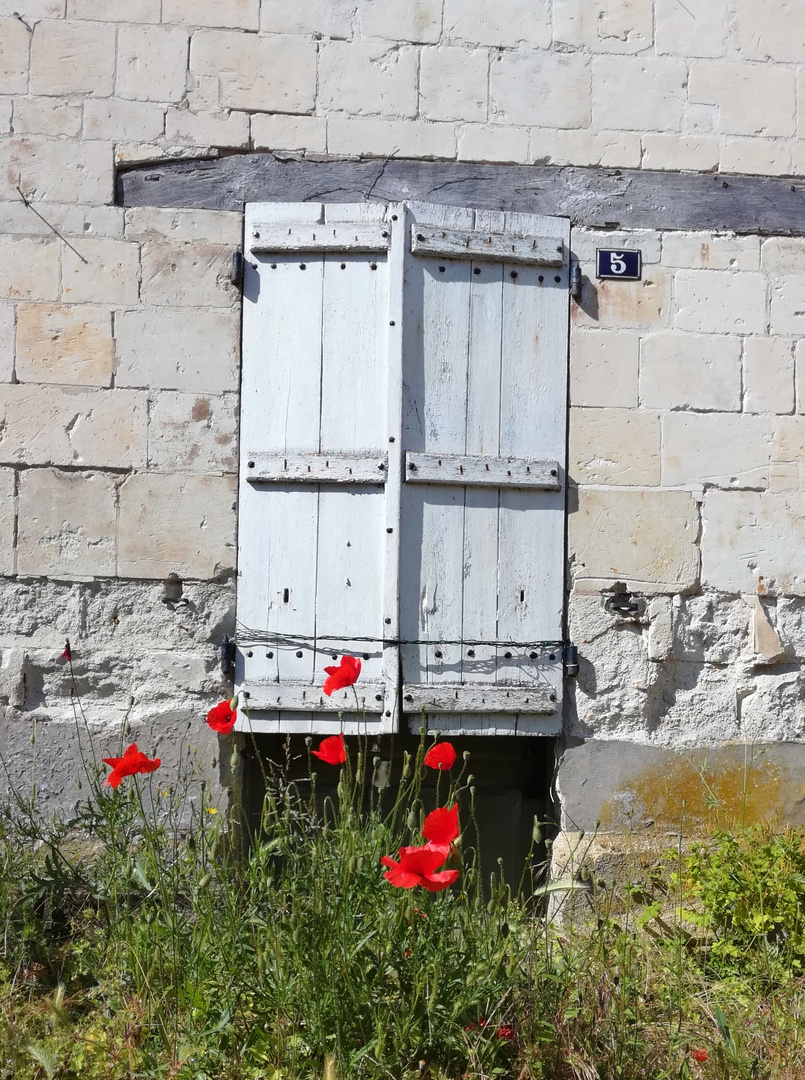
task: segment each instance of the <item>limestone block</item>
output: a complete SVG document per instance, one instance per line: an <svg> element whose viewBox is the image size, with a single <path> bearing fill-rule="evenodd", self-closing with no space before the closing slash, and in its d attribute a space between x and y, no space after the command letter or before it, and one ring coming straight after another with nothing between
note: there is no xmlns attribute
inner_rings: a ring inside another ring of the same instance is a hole
<svg viewBox="0 0 805 1080"><path fill-rule="evenodd" d="M0 235L0 297L25 300L33 299L57 300L59 291L59 241Z"/></svg>
<svg viewBox="0 0 805 1080"><path fill-rule="evenodd" d="M417 115L417 50L409 46L393 47L383 43L330 41L321 47L319 69L318 108L328 111L344 111L354 116L378 114L402 118L411 118Z"/></svg>
<svg viewBox="0 0 805 1080"><path fill-rule="evenodd" d="M734 492L711 491L706 493L703 509L704 534L702 538L703 582L713 588L732 593L755 593L760 575L767 591L771 595L805 596L805 569L801 555L805 541L805 493L770 494L750 491Z"/></svg>
<svg viewBox="0 0 805 1080"><path fill-rule="evenodd" d="M528 128L489 124L466 124L459 129L458 142L458 160L478 162L513 163L527 162L529 155L529 141L530 133Z"/></svg>
<svg viewBox="0 0 805 1080"><path fill-rule="evenodd" d="M728 173L741 173L755 175L788 175L792 170L792 148L790 142L784 140L765 138L751 138L738 137L729 139L722 145L720 171Z"/></svg>
<svg viewBox="0 0 805 1080"><path fill-rule="evenodd" d="M98 238L77 240L72 243L76 250L65 247L62 256L62 298L72 303L136 304L138 300L138 286L140 253L138 245L126 241Z"/></svg>
<svg viewBox="0 0 805 1080"><path fill-rule="evenodd" d="M93 0L70 0L70 8L69 15L71 19L89 20L120 21L131 23L160 23L160 0L104 0L103 4L99 4Z"/></svg>
<svg viewBox="0 0 805 1080"><path fill-rule="evenodd" d="M576 589L604 588L613 581L623 581L630 591L652 594L691 591L698 582L698 547L699 518L696 505L689 493L680 491L603 489L582 488L578 489L578 508L570 510L568 521L571 564Z"/></svg>
<svg viewBox="0 0 805 1080"><path fill-rule="evenodd" d="M685 61L668 57L636 57L603 55L592 58L592 92L593 126L597 129L621 129L648 132L679 131L686 99L687 67Z"/></svg>
<svg viewBox="0 0 805 1080"><path fill-rule="evenodd" d="M768 485L770 453L770 423L768 417L727 413L694 413L674 412L663 415L662 483L669 486L696 485L702 484L723 488L764 488Z"/></svg>
<svg viewBox="0 0 805 1080"><path fill-rule="evenodd" d="M11 18L0 18L0 94L25 94L27 90L29 58L30 32L22 21L12 16Z"/></svg>
<svg viewBox="0 0 805 1080"><path fill-rule="evenodd" d="M43 20L35 24L31 45L30 92L35 95L61 95L79 93L106 96L112 93L115 63L115 26L105 23Z"/></svg>
<svg viewBox="0 0 805 1080"><path fill-rule="evenodd" d="M225 108L292 113L313 112L316 92L316 45L314 41L298 37L276 35L265 37L224 30L199 30L191 37L190 70L195 74L220 77L221 103ZM350 71L349 79L356 74Z"/></svg>
<svg viewBox="0 0 805 1080"><path fill-rule="evenodd" d="M343 118L334 116L328 119L328 153L352 158L357 154L365 156L388 156L394 154L404 157L418 158L451 159L455 158L456 133L454 124L432 122L428 123L364 118Z"/></svg>
<svg viewBox="0 0 805 1080"><path fill-rule="evenodd" d="M12 111L12 98L9 96L5 97L0 97L0 135L5 136L9 135L11 131Z"/></svg>
<svg viewBox="0 0 805 1080"><path fill-rule="evenodd" d="M148 240L142 246L142 281L141 294L143 303L161 305L225 307L234 305L238 298L235 288L230 281L231 250L212 245L192 244L180 244L157 240Z"/></svg>
<svg viewBox="0 0 805 1080"><path fill-rule="evenodd" d="M0 575L11 575L15 573L15 474L13 469L0 469Z"/></svg>
<svg viewBox="0 0 805 1080"><path fill-rule="evenodd" d="M729 24L727 5L727 0L685 0L684 8L677 0L656 0L655 15L655 42L657 53L697 57L718 57L723 55L726 49Z"/></svg>
<svg viewBox="0 0 805 1080"><path fill-rule="evenodd" d="M11 382L14 376L15 327L15 309L12 303L0 303L0 381Z"/></svg>
<svg viewBox="0 0 805 1080"><path fill-rule="evenodd" d="M570 412L569 471L573 481L580 484L657 485L660 481L660 422L657 413L627 409L572 408Z"/></svg>
<svg viewBox="0 0 805 1080"><path fill-rule="evenodd" d="M180 242L188 242L229 246L238 246L242 241L243 218L241 212L216 210L192 209L173 209L153 207L132 207L125 210L125 233L128 240L143 240L159 238Z"/></svg>
<svg viewBox="0 0 805 1080"><path fill-rule="evenodd" d="M286 0L261 0L261 30L266 33L277 34L316 34L330 38L350 38L358 0L297 0L292 4L288 4Z"/></svg>
<svg viewBox="0 0 805 1080"><path fill-rule="evenodd" d="M487 116L487 99L489 58L486 50L471 50L445 46L422 49L420 65L420 112L429 119L447 120L485 121Z"/></svg>
<svg viewBox="0 0 805 1080"><path fill-rule="evenodd" d="M771 459L774 463L785 462L795 464L805 463L805 417L798 415L780 416L773 419L772 424Z"/></svg>
<svg viewBox="0 0 805 1080"><path fill-rule="evenodd" d="M19 382L80 384L107 387L111 385L114 355L110 312L90 305L62 306L43 304L20 304L17 309L16 376Z"/></svg>
<svg viewBox="0 0 805 1080"><path fill-rule="evenodd" d="M575 48L587 48L594 51L610 53L635 53L651 47L653 40L653 23L652 0L598 0L581 4L576 0L554 0L553 17L553 34L554 42Z"/></svg>
<svg viewBox="0 0 805 1080"><path fill-rule="evenodd" d="M148 463L151 470L215 473L235 473L237 469L237 428L238 404L236 394L214 397L166 391L153 395L149 415L148 440Z"/></svg>
<svg viewBox="0 0 805 1080"><path fill-rule="evenodd" d="M0 385L0 461L12 464L46 464L104 468L127 468L144 466L146 457L146 393L127 390L106 390L24 384Z"/></svg>
<svg viewBox="0 0 805 1080"><path fill-rule="evenodd" d="M197 113L181 108L168 110L166 116L166 137L170 142L187 143L194 145L215 146L244 149L249 147L249 115L244 112L226 112L215 115L207 113Z"/></svg>
<svg viewBox="0 0 805 1080"><path fill-rule="evenodd" d="M649 659L656 662L667 660L672 655L674 641L673 630L673 612L671 598L666 596L657 596L652 599L647 607L647 612L649 623L647 645L647 654Z"/></svg>
<svg viewBox="0 0 805 1080"><path fill-rule="evenodd" d="M292 116L277 114L271 115L253 114L251 118L251 133L253 150L284 150L325 154L327 145L327 122L324 118L314 117Z"/></svg>
<svg viewBox="0 0 805 1080"><path fill-rule="evenodd" d="M115 318L115 334L118 357L116 386L174 389L197 394L217 394L238 389L239 312L235 311L196 309L167 309L143 308L135 311L119 313Z"/></svg>
<svg viewBox="0 0 805 1080"><path fill-rule="evenodd" d="M11 140L6 161L19 163L20 188L30 200L84 204L113 202L114 188L114 175L112 145L106 142L34 137Z"/></svg>
<svg viewBox="0 0 805 1080"><path fill-rule="evenodd" d="M718 134L719 126L718 107L687 103L683 116L682 132L687 135L708 136Z"/></svg>
<svg viewBox="0 0 805 1080"><path fill-rule="evenodd" d="M778 463L772 462L770 468L769 484L768 490L772 493L796 492L803 488L800 475L801 469L799 463Z"/></svg>
<svg viewBox="0 0 805 1080"><path fill-rule="evenodd" d="M660 329L668 324L671 309L670 296L670 275L653 266L641 282L593 281L589 276L583 279L582 297L579 303L572 306L571 315L573 322L580 326L600 327L604 329L633 328Z"/></svg>
<svg viewBox="0 0 805 1080"><path fill-rule="evenodd" d="M490 70L490 117L502 123L531 125L554 128L580 128L590 126L590 62L588 57L579 53L538 53L523 50L497 53L492 60Z"/></svg>
<svg viewBox="0 0 805 1080"><path fill-rule="evenodd" d="M680 270L675 274L676 326L680 329L702 333L764 334L766 326L766 280L760 273L699 270Z"/></svg>
<svg viewBox="0 0 805 1080"><path fill-rule="evenodd" d="M219 112L221 108L220 83L218 77L198 75L188 71L187 78L185 100L189 108L195 112Z"/></svg>
<svg viewBox="0 0 805 1080"><path fill-rule="evenodd" d="M43 209L49 220L63 235L121 237L123 233L124 212L122 207L106 206L67 205L50 203ZM0 234L18 234L51 238L53 234L50 228L19 200L15 203L0 203Z"/></svg>
<svg viewBox="0 0 805 1080"><path fill-rule="evenodd" d="M805 335L805 275L798 276L784 276L772 281L771 296L770 332L774 335L783 335L800 336Z"/></svg>
<svg viewBox="0 0 805 1080"><path fill-rule="evenodd" d="M572 238L573 253L590 276L594 277L596 270L596 252L598 248L614 248L641 249L643 267L660 262L662 235L655 230L643 229L621 230L596 230L582 227L573 229Z"/></svg>
<svg viewBox="0 0 805 1080"><path fill-rule="evenodd" d="M206 28L219 27L247 30L257 30L259 25L259 8L260 0L195 0L191 6L185 0L163 0L162 11L162 23L184 23Z"/></svg>
<svg viewBox="0 0 805 1080"><path fill-rule="evenodd" d="M38 134L75 137L81 131L82 115L81 105L69 103L65 101L55 101L51 98L18 97L14 103L14 131L18 134ZM86 99L85 105L89 104L93 99Z"/></svg>
<svg viewBox="0 0 805 1080"><path fill-rule="evenodd" d="M148 141L157 139L162 136L165 124L164 110L161 105L149 102L110 99L88 99L84 106L84 137L88 139L101 139L117 141L122 138Z"/></svg>
<svg viewBox="0 0 805 1080"><path fill-rule="evenodd" d="M795 364L796 374L797 400L797 411L800 413L805 413L805 341L801 341L797 343Z"/></svg>
<svg viewBox="0 0 805 1080"><path fill-rule="evenodd" d="M103 472L65 472L54 469L31 469L21 473L19 479L19 523L17 559L17 571L19 575L73 578L93 576L111 576L115 574L116 540L116 477Z"/></svg>
<svg viewBox="0 0 805 1080"><path fill-rule="evenodd" d="M593 132L586 130L531 128L530 162L537 164L571 165L631 168L641 166L641 142L639 134L630 132Z"/></svg>
<svg viewBox="0 0 805 1080"><path fill-rule="evenodd" d="M675 613L674 657L679 661L724 665L734 665L747 658L750 647L751 609L743 599L710 592L699 595L674 597Z"/></svg>
<svg viewBox="0 0 805 1080"><path fill-rule="evenodd" d="M381 0L359 0L358 9L358 20L361 36L377 38L398 42L434 43L438 41L441 35L442 23L442 0L419 0L415 3L390 4Z"/></svg>
<svg viewBox="0 0 805 1080"><path fill-rule="evenodd" d="M760 238L706 233L666 232L663 237L662 260L664 265L681 268L744 271L758 270L760 263Z"/></svg>
<svg viewBox="0 0 805 1080"><path fill-rule="evenodd" d="M544 0L512 0L508 5L494 5L482 0L445 0L444 11L444 38L483 46L549 48L551 44L551 26L549 4Z"/></svg>
<svg viewBox="0 0 805 1080"><path fill-rule="evenodd" d="M763 61L770 60L799 63L805 51L805 9L795 0L732 0L734 37L736 46L745 58Z"/></svg>
<svg viewBox="0 0 805 1080"><path fill-rule="evenodd" d="M648 134L643 137L643 167L649 169L705 172L718 170L720 147L718 138L702 136L680 136L676 134Z"/></svg>
<svg viewBox="0 0 805 1080"><path fill-rule="evenodd" d="M741 338L718 335L659 334L647 337L642 341L640 369L640 403L648 408L741 411Z"/></svg>
<svg viewBox="0 0 805 1080"><path fill-rule="evenodd" d="M0 17L13 16L16 11L23 15L27 21L43 19L56 19L64 17L66 0L25 0L24 4L17 0L0 0Z"/></svg>
<svg viewBox="0 0 805 1080"><path fill-rule="evenodd" d="M692 63L690 72L689 95L691 102L718 106L721 133L738 135L792 136L796 129L796 82L793 70L768 64L751 65L744 62L720 60L697 60Z"/></svg>
<svg viewBox="0 0 805 1080"><path fill-rule="evenodd" d="M805 659L805 601L800 598L792 598L778 597L776 603L776 628L782 644L788 656L800 660Z"/></svg>
<svg viewBox="0 0 805 1080"><path fill-rule="evenodd" d="M210 579L230 574L235 562L235 510L236 487L234 478L175 474L141 474L130 476L120 489L118 574L125 577L163 578L172 571L184 578Z"/></svg>
<svg viewBox="0 0 805 1080"><path fill-rule="evenodd" d="M762 240L761 253L761 262L763 270L773 277L794 275L805 276L805 237L769 237Z"/></svg>
<svg viewBox="0 0 805 1080"><path fill-rule="evenodd" d="M181 100L185 90L187 63L187 32L181 27L151 26L124 26L118 29L116 91L118 97L159 102L175 102Z"/></svg>
<svg viewBox="0 0 805 1080"><path fill-rule="evenodd" d="M790 770L796 775L796 767L792 768L791 749L796 753L798 746L786 745L788 740L799 742L805 737L805 683L800 666L793 667L781 664L770 670L761 670L754 674L751 685L751 692L746 694L741 703L741 722L747 738L779 743L773 750L787 752L786 773ZM779 812L780 808L775 806L775 811Z"/></svg>
<svg viewBox="0 0 805 1080"><path fill-rule="evenodd" d="M570 401L572 406L584 406L602 408L638 408L638 372L639 338L637 334L626 332L617 333L592 330L573 330L570 347Z"/></svg>
<svg viewBox="0 0 805 1080"><path fill-rule="evenodd" d="M783 414L792 412L794 408L794 366L793 341L783 338L747 338L744 343L743 379L744 383L744 411L752 413L769 412Z"/></svg>

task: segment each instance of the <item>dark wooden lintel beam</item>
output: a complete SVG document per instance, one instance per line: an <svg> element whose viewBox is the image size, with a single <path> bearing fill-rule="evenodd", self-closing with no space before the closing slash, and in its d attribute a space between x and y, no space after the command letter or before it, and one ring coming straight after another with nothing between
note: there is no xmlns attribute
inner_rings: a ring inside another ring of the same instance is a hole
<svg viewBox="0 0 805 1080"><path fill-rule="evenodd" d="M247 201L310 201L349 202L370 199L385 201L404 199L569 217L575 225L604 229L704 230L785 235L805 235L805 181L765 177L548 166L502 165L396 160L330 161L280 158L271 154L243 154L204 160L185 160L131 168L118 173L117 200L119 205L241 210Z"/></svg>

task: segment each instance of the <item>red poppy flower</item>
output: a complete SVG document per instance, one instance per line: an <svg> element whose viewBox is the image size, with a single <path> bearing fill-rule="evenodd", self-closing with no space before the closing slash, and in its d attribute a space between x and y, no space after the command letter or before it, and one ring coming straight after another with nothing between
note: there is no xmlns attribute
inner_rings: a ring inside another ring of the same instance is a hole
<svg viewBox="0 0 805 1080"><path fill-rule="evenodd" d="M124 777L137 774L145 774L155 771L161 764L161 758L150 759L143 753L137 749L136 743L132 743L126 750L122 757L103 759L104 763L112 767L112 771L106 779L104 784L116 789Z"/></svg>
<svg viewBox="0 0 805 1080"><path fill-rule="evenodd" d="M445 742L437 743L429 749L424 758L425 765L434 769L445 769L449 770L455 762L456 758L456 753L454 748L451 743Z"/></svg>
<svg viewBox="0 0 805 1080"><path fill-rule="evenodd" d="M707 1062L708 1058L708 1052L704 1049L691 1049L691 1055L696 1062L703 1063Z"/></svg>
<svg viewBox="0 0 805 1080"><path fill-rule="evenodd" d="M496 1037L500 1039L504 1039L511 1042L514 1042L516 1037L512 1025L501 1025L496 1028Z"/></svg>
<svg viewBox="0 0 805 1080"><path fill-rule="evenodd" d="M335 765L343 764L347 758L343 734L326 738L321 743L318 750L313 750L310 752L328 764Z"/></svg>
<svg viewBox="0 0 805 1080"><path fill-rule="evenodd" d="M71 650L69 639L66 640L65 648L61 656L62 659L66 659L70 663L72 659Z"/></svg>
<svg viewBox="0 0 805 1080"><path fill-rule="evenodd" d="M426 840L433 844L438 845L448 846L459 836L460 830L458 822L458 804L450 808L439 808L427 815L423 825L423 834Z"/></svg>
<svg viewBox="0 0 805 1080"><path fill-rule="evenodd" d="M361 671L361 659L346 655L341 657L340 666L331 666L324 669L328 676L323 685L323 692L329 697L334 691L352 686L357 680Z"/></svg>
<svg viewBox="0 0 805 1080"><path fill-rule="evenodd" d="M381 864L389 868L384 876L392 886L400 888L411 888L420 885L432 892L440 891L452 884L459 876L459 870L437 871L444 862L449 852L449 847L442 845L428 844L421 847L403 847L399 849L399 864L386 855L381 858Z"/></svg>
<svg viewBox="0 0 805 1080"><path fill-rule="evenodd" d="M232 701L229 700L221 702L210 710L207 715L206 720L211 729L222 735L227 735L231 733L235 724L237 717L236 708L232 708Z"/></svg>

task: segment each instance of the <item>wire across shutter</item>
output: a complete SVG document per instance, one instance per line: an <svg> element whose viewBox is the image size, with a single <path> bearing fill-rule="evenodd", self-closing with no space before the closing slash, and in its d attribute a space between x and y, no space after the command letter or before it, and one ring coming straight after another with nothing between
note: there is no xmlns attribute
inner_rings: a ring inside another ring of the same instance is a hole
<svg viewBox="0 0 805 1080"><path fill-rule="evenodd" d="M443 731L552 733L558 730L561 704L567 325L567 221L416 204L253 204L247 208L240 488L237 688L248 695L250 719L240 727L276 731L353 730L357 722L354 691L322 695L323 669L346 652L364 658L356 692L370 730L397 730L405 713L416 728L424 715Z"/></svg>

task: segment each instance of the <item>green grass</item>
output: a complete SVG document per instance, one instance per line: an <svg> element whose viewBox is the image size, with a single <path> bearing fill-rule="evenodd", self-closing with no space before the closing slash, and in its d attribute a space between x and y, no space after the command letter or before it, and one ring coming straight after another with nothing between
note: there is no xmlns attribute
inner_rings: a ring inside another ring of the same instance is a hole
<svg viewBox="0 0 805 1080"><path fill-rule="evenodd" d="M805 985L800 972L805 830L724 829L687 853L680 848L619 888L587 876L585 888L532 895L540 868L527 864L528 895L518 896L500 876L482 883L478 869L473 788L466 761L440 780L439 805L459 804L461 835L445 865L461 870L457 884L441 892L395 889L384 879L379 858L422 840L425 740L388 784L363 740L351 739L336 798L319 798L315 779L335 768L309 758L305 791L289 780L290 762L268 773L260 829L246 836L236 795L229 813L187 797L194 779L188 756L179 775L129 776L115 792L101 786L105 771L85 764L83 803L72 822L42 821L33 796L19 795L0 813L0 1079L161 1077L271 1080L482 1077L626 1080L699 1077L794 1078L805 1076Z"/></svg>

